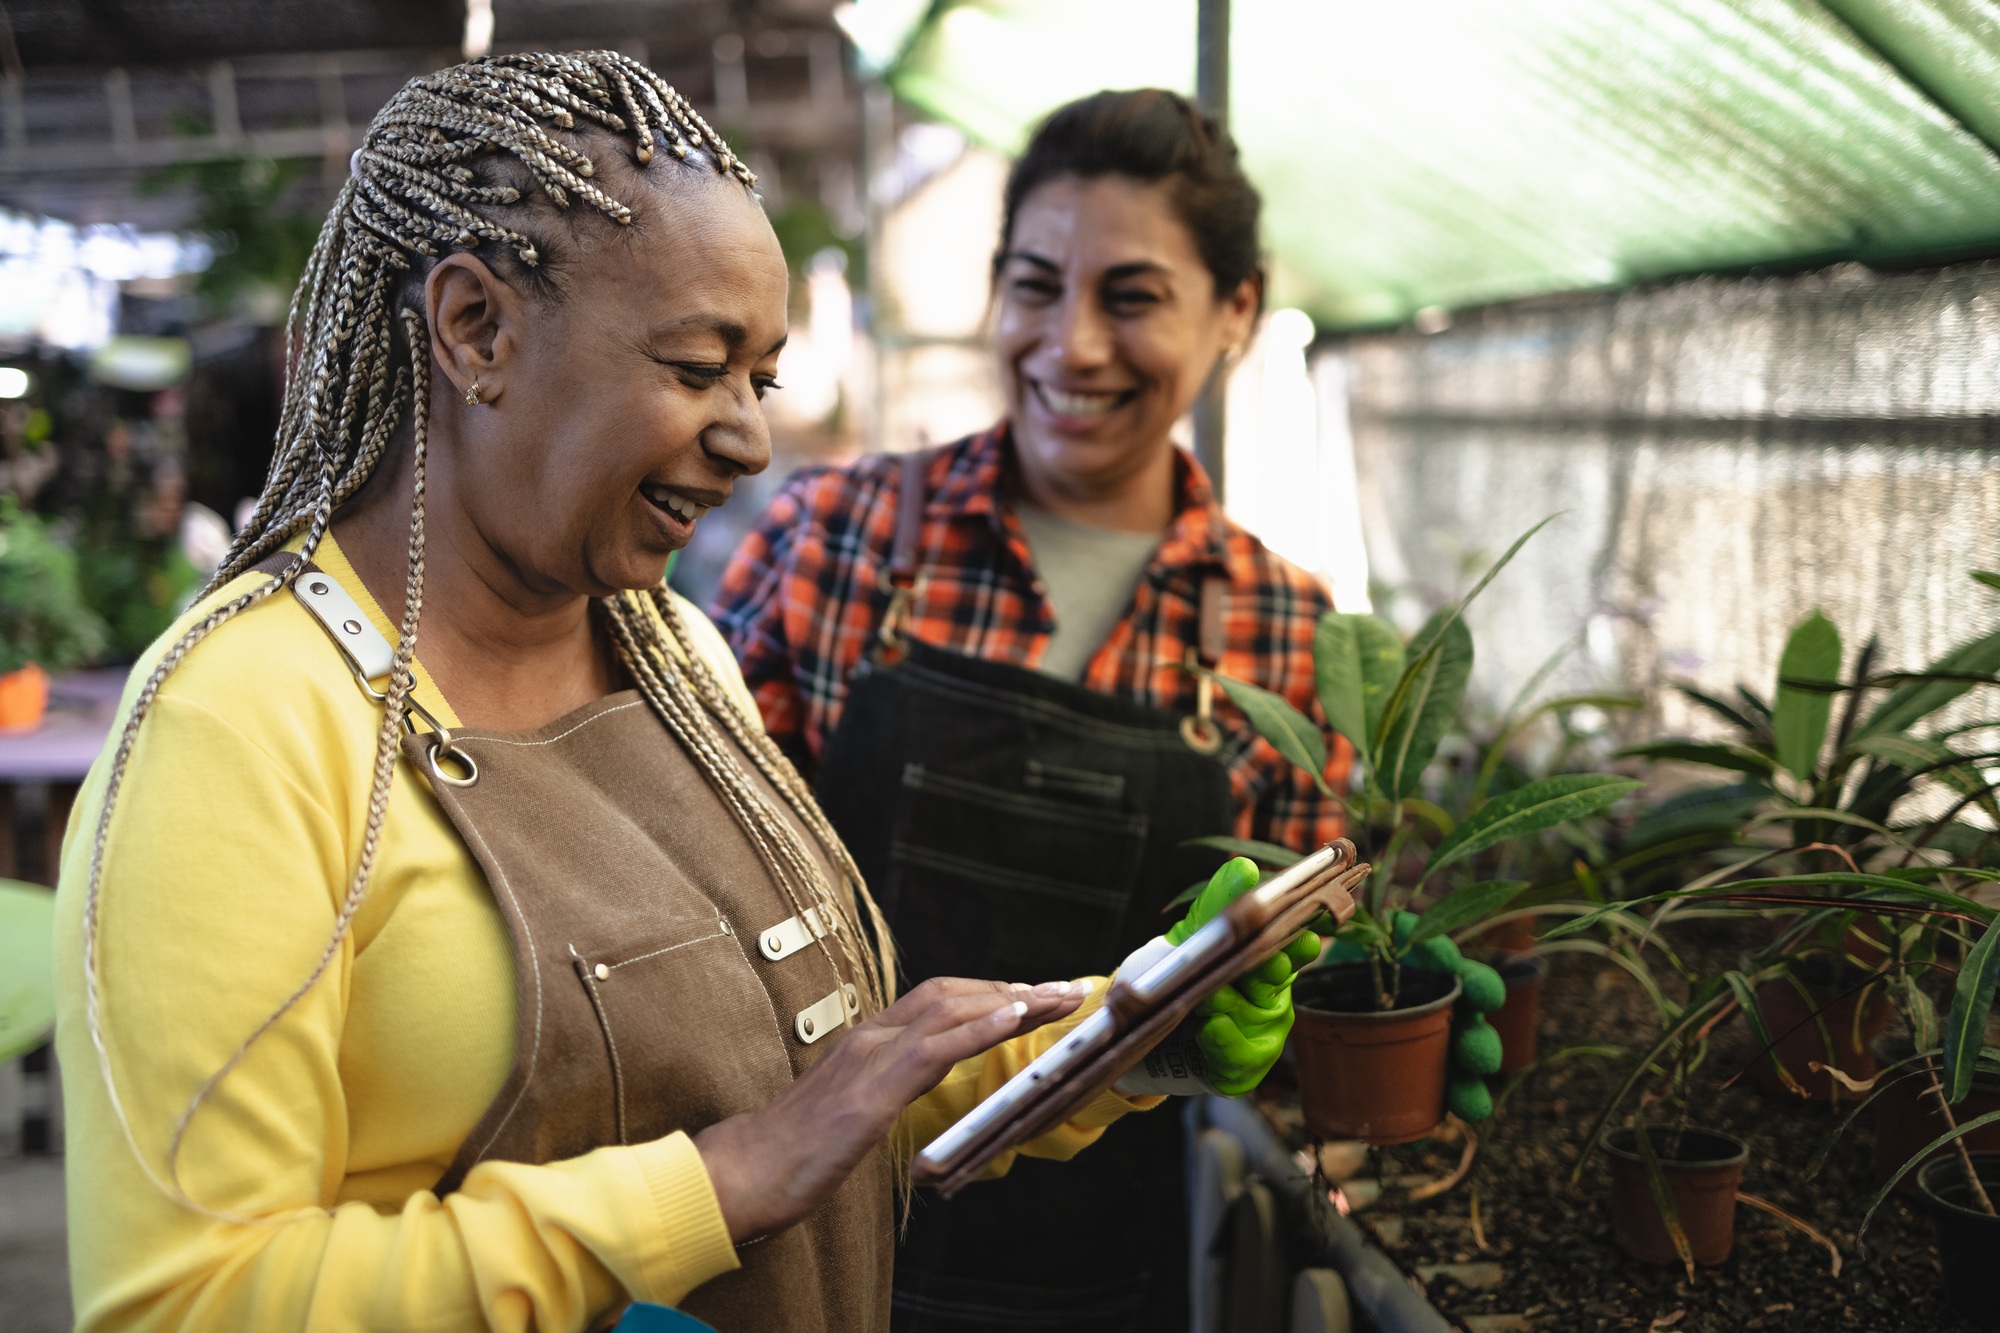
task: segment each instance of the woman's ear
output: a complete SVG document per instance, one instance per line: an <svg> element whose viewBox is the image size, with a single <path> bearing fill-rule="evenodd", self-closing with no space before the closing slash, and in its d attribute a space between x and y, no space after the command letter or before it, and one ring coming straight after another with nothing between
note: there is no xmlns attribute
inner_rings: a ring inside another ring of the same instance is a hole
<svg viewBox="0 0 2000 1333"><path fill-rule="evenodd" d="M1222 359L1226 362L1233 362L1247 349L1261 308L1264 288L1264 275L1259 270L1244 278L1234 291L1218 299L1218 310L1223 341Z"/></svg>
<svg viewBox="0 0 2000 1333"><path fill-rule="evenodd" d="M459 251L440 260L425 279L425 310L434 360L463 397L477 382L479 403L491 404L504 392L509 367L521 350L523 311L519 294L474 255Z"/></svg>

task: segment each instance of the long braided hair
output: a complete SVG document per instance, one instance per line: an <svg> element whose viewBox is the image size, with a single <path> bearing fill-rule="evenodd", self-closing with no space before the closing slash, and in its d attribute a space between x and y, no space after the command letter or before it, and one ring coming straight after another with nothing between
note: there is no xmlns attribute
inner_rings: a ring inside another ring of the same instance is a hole
<svg viewBox="0 0 2000 1333"><path fill-rule="evenodd" d="M179 1183L177 1157L194 1114L253 1044L303 998L333 962L369 886L408 712L424 584L424 510L431 358L419 291L430 264L451 251L471 251L530 286L549 286L547 262L576 201L621 227L633 221L632 208L599 188L591 146L623 143L643 174L660 146L686 170L710 169L751 189L757 179L683 97L645 66L616 52L511 55L460 65L412 80L376 115L316 243L287 315L287 381L273 463L253 514L203 592L204 599L298 537L302 556L278 577L222 602L195 621L163 655L140 689L117 741L91 842L83 924L87 1022L111 1108L144 1171L162 1190L189 1208L224 1217L190 1199ZM378 733L366 822L358 859L327 942L312 972L197 1091L175 1125L161 1176L141 1151L116 1086L102 1024L98 950L102 870L112 815L141 726L166 679L193 648L225 622L291 586L325 535L335 510L369 480L407 420L414 472L404 612ZM797 912L816 911L818 948L833 967L859 979L863 1014L884 1008L894 993L888 928L854 864L800 777L761 728L752 726L705 666L664 586L614 596L601 603L615 650L652 708L724 802ZM784 819L758 788L735 754L744 753L797 820ZM845 883L837 890L821 867L822 858ZM555 221L539 240L521 229Z"/></svg>

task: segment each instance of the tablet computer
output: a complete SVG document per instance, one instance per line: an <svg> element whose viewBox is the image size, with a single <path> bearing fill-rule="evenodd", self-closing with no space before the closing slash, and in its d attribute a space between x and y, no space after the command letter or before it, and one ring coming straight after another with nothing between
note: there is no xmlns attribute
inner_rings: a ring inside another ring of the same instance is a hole
<svg viewBox="0 0 2000 1333"><path fill-rule="evenodd" d="M1340 838L1240 897L1188 939L1136 975L1115 977L1105 1004L924 1149L912 1164L913 1181L938 1187L947 1197L979 1174L997 1155L1063 1122L1137 1064L1203 999L1271 958L1323 911L1344 922L1355 910L1350 892L1371 869L1357 863L1352 842Z"/></svg>

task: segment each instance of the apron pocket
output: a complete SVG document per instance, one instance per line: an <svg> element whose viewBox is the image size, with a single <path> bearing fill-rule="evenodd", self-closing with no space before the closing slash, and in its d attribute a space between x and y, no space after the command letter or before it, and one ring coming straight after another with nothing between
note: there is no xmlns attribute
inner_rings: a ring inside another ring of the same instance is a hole
<svg viewBox="0 0 2000 1333"><path fill-rule="evenodd" d="M1148 822L1143 814L1098 808L968 781L911 763L902 772L903 796L891 841L885 905L913 981L938 974L1036 982L1095 973L1114 965L1146 845Z"/></svg>
<svg viewBox="0 0 2000 1333"><path fill-rule="evenodd" d="M619 1143L647 1142L677 1130L693 1133L720 1119L760 1107L788 1085L793 1075L786 1047L774 1027L772 1002L729 925L718 918L672 922L632 943L588 949L570 945L573 964L598 1019L610 1068ZM627 1089L680 1088L670 1108L657 1099L631 1097ZM675 1075L706 1066L712 1073L695 1096ZM717 1078L713 1053L719 1044L740 1054Z"/></svg>

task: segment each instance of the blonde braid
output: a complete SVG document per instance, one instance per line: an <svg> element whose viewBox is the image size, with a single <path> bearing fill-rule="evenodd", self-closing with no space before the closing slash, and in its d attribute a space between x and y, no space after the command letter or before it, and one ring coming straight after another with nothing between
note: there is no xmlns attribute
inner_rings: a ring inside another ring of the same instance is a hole
<svg viewBox="0 0 2000 1333"><path fill-rule="evenodd" d="M113 1114L148 1179L177 1202L206 1215L244 1222L191 1200L178 1181L178 1155L197 1111L255 1044L312 990L337 957L372 879L409 705L423 596L425 479L430 385L429 331L421 311L404 307L400 293L424 259L490 245L535 272L543 249L526 233L481 211L523 200L515 184L483 182L468 162L513 160L557 210L578 198L618 225L632 222L631 208L594 185L597 169L583 145L543 127L570 132L580 119L631 142L635 162L645 167L657 135L680 160L703 146L710 168L751 188L757 180L676 92L648 68L620 54L604 51L559 55L521 54L452 67L410 82L376 116L318 237L287 313L284 397L271 468L254 510L201 595L212 595L296 538L301 558L282 573L208 611L167 648L139 691L110 756L103 800L92 830L82 916L86 1021ZM404 612L375 750L366 820L359 855L327 940L311 973L202 1085L175 1123L161 1174L142 1151L116 1082L104 1025L100 946L104 865L111 824L140 730L170 675L202 640L242 612L290 588L323 539L336 509L372 477L406 416L412 433L413 486ZM796 905L821 905L850 923L788 825L772 811L716 737L686 673L649 624L634 633L630 615L613 607L620 651L668 729L686 745ZM848 959L869 986L871 1008L886 1002L886 975ZM823 843L823 819L815 810L801 817ZM399 327L410 361L396 365ZM854 895L880 920L855 876ZM779 785L795 808L794 789Z"/></svg>

